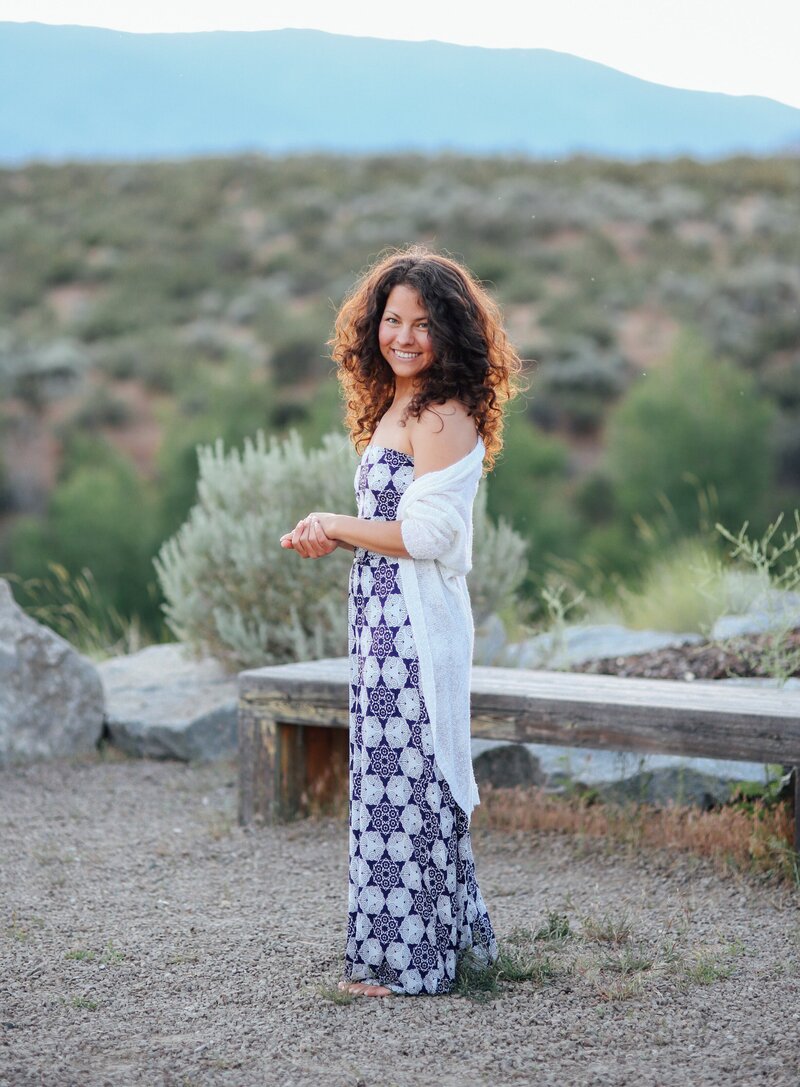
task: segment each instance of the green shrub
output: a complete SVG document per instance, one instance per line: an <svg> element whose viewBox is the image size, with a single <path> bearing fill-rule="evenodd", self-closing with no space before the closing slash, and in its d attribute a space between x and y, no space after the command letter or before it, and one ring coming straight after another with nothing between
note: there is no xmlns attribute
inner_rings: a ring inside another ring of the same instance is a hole
<svg viewBox="0 0 800 1087"><path fill-rule="evenodd" d="M576 508L580 514L588 523L597 525L609 522L614 514L615 510L615 499L613 487L607 475L601 471L595 471L585 477L576 488L574 497Z"/></svg>
<svg viewBox="0 0 800 1087"><path fill-rule="evenodd" d="M102 427L121 427L131 422L133 418L133 411L127 402L114 394L107 386L103 385L94 388L69 420L69 425L88 430L96 430Z"/></svg>
<svg viewBox="0 0 800 1087"><path fill-rule="evenodd" d="M259 430L255 441L245 439L243 452L234 449L226 453L223 441L199 449L198 501L177 533L161 547L154 564L164 594L166 622L177 638L200 652L211 652L233 669L272 663L347 655L347 581L353 553L342 548L319 561L307 561L280 546L280 538L313 508L355 514L354 478L358 460L348 439L337 433L324 434L319 448L306 452L296 430L282 441ZM474 522L474 564L468 582L478 618L506 604L525 574L524 543L505 522L495 527L487 521L485 495L480 487Z"/></svg>
<svg viewBox="0 0 800 1087"><path fill-rule="evenodd" d="M668 553L655 557L644 572L640 584L635 588L620 584L615 601L604 604L595 601L586 606L586 622L618 622L634 629L699 632L707 636L716 619L726 610L728 595L725 572L720 564L717 552L705 539L696 537L679 540Z"/></svg>
<svg viewBox="0 0 800 1087"><path fill-rule="evenodd" d="M741 566L748 572L750 585L760 590L758 597L759 608L769 619L769 631L762 644L748 644L748 640L735 637L721 639L719 643L745 660L748 670L776 678L782 686L788 678L800 673L800 647L795 640L796 612L791 600L800 584L800 509L794 508L794 527L783 531L781 540L775 543L774 538L784 516L783 510L758 539L748 535L748 522L744 523L735 535L721 523L716 524L717 531L734 546L729 556L740 563L738 570L741 579Z"/></svg>
<svg viewBox="0 0 800 1087"><path fill-rule="evenodd" d="M221 439L226 446L238 445L261 429L273 429L280 405L272 383L243 365L231 366L222 374L199 370L191 382L185 382L179 404L164 409L162 418L165 434L157 458L159 478L158 527L160 541L172 535L184 521L196 498L198 470L197 447Z"/></svg>
<svg viewBox="0 0 800 1087"><path fill-rule="evenodd" d="M483 480L478 489L473 514L473 566L467 578L475 624L479 624L491 614L501 612L513 618L519 610L516 594L526 577L528 543L523 536L515 531L507 520L501 517L496 524L488 518L487 505L489 481Z"/></svg>
<svg viewBox="0 0 800 1087"><path fill-rule="evenodd" d="M151 564L154 551L153 508L150 496L132 466L122 458L108 455L105 464L95 466L80 462L84 452L77 451L74 471L53 491L45 518L21 518L11 533L10 547L12 571L23 579L44 578L51 563L59 564L74 578L87 569L109 607L130 619L137 616L153 630L158 624L157 595Z"/></svg>
<svg viewBox="0 0 800 1087"><path fill-rule="evenodd" d="M489 483L487 506L490 517L504 517L529 545L529 572L519 589L520 593L531 601L538 595L536 580L541 576L554 555L572 555L581 545L580 524L568 497L568 449L561 440L544 434L531 423L515 404L507 413L503 448Z"/></svg>
<svg viewBox="0 0 800 1087"><path fill-rule="evenodd" d="M759 375L762 388L771 395L783 411L797 413L800 409L800 351L792 355L787 352L780 355L772 362L761 368ZM800 343L800 327L797 328L795 342ZM793 418L793 424L797 427L797 419Z"/></svg>
<svg viewBox="0 0 800 1087"><path fill-rule="evenodd" d="M797 484L800 483L800 412L781 411L778 415L772 433L772 445L776 461L776 469L779 481L785 484L788 493L782 498L777 495L779 506L788 506L798 504L800 497Z"/></svg>
<svg viewBox="0 0 800 1087"><path fill-rule="evenodd" d="M0 514L10 511L14 508L14 498L8 475L6 465L0 455ZM0 430L0 438L3 433Z"/></svg>
<svg viewBox="0 0 800 1087"><path fill-rule="evenodd" d="M309 335L297 334L276 345L270 364L274 380L279 384L287 384L303 381L326 364L330 365L323 342Z"/></svg>
<svg viewBox="0 0 800 1087"><path fill-rule="evenodd" d="M295 432L283 444L271 437L268 447L262 430L254 442L245 438L244 450L225 453L223 441L199 449L198 501L183 526L161 548L154 564L166 600L165 613L168 625L178 639L200 651L210 651L233 668L346 654L347 625L342 616L346 607L347 569L353 556L341 548L323 561L310 562L281 547L278 539L314 507L354 513L355 458L345 438L327 435L320 449L306 454Z"/></svg>
<svg viewBox="0 0 800 1087"><path fill-rule="evenodd" d="M677 536L690 535L698 530L698 491L704 490L716 506L715 514L723 521L739 523L749 516L759 521L774 471L769 437L773 416L771 405L758 396L752 375L722 358L713 358L698 336L685 332L670 359L640 377L612 414L608 428L608 462L620 511L630 519L660 517L666 508Z"/></svg>

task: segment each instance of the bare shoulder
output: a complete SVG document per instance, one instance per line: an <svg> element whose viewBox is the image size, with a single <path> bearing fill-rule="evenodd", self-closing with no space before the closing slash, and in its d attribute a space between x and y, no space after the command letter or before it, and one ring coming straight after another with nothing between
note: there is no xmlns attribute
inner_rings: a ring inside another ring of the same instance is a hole
<svg viewBox="0 0 800 1087"><path fill-rule="evenodd" d="M414 455L417 476L446 467L465 456L474 449L478 434L474 419L460 401L452 399L442 404L429 404L409 426L409 435Z"/></svg>

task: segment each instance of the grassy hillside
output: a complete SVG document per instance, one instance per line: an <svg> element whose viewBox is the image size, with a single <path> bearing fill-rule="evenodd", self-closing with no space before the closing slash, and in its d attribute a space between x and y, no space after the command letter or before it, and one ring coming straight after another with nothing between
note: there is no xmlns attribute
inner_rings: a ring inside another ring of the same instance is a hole
<svg viewBox="0 0 800 1087"><path fill-rule="evenodd" d="M531 539L530 594L551 569L570 569L578 582L596 575L634 578L643 568L641 521L667 509L660 539L707 530L717 508L728 520L749 517L756 528L800 497L800 159L628 164L582 157L559 162L408 155L364 158L308 157L207 159L174 163L35 166L0 173L0 568L31 576L47 556L75 565L82 551L81 522L102 542L104 523L121 524L115 500L139 509L129 573L104 569L100 542L96 577L122 609L158 616L149 563L158 544L180 524L193 499L195 444L221 435L233 443L261 427L278 434L295 425L310 444L340 424L341 410L325 346L337 305L359 271L384 247L420 240L464 259L492 287L531 372L531 390L510 417L507 449L490 484L490 510L505 514ZM669 457L670 416L650 424L647 390L678 419L675 457ZM662 477L627 473L631 456L665 474L689 458L673 480L663 477L667 503L656 500ZM659 434L663 465L630 433ZM122 594L111 583L126 578L133 591ZM694 366L701 405L691 402ZM709 438L687 450L687 434ZM731 472L736 448L744 459Z"/></svg>

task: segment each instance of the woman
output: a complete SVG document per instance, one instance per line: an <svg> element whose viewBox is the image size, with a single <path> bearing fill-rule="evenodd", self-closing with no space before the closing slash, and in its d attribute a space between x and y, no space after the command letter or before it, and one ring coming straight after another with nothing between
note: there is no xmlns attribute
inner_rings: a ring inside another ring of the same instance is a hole
<svg viewBox="0 0 800 1087"><path fill-rule="evenodd" d="M450 992L455 983L458 959L467 949L486 966L497 959L496 939L475 875L468 820L479 799L470 756L469 691L474 632L465 577L471 566L473 501L483 472L491 468L501 444L503 402L516 394L521 362L503 332L497 308L471 274L454 260L414 247L383 258L362 277L340 310L331 344L347 404L346 423L361 459L354 479L359 516L313 511L280 541L306 558L319 558L342 546L355 553L349 581L350 744L349 916L343 989L369 996Z"/></svg>

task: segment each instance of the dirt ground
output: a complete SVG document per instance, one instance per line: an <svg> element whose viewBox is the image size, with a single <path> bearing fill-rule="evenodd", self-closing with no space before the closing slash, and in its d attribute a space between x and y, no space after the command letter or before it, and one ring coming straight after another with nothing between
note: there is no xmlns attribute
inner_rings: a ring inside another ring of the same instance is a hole
<svg viewBox="0 0 800 1087"><path fill-rule="evenodd" d="M254 829L238 826L236 763L200 765L132 759L108 752L85 758L50 761L0 772L0 1083L5 1087L172 1085L395 1087L530 1084L540 1087L705 1087L712 1084L796 1087L800 1081L800 896L797 891L715 872L707 862L661 850L630 855L610 843L552 833L531 836L476 829L473 836L477 875L501 944L528 953L539 971L528 980L507 983L483 1002L470 996L335 998L342 971L347 899L347 823L331 819Z"/></svg>

